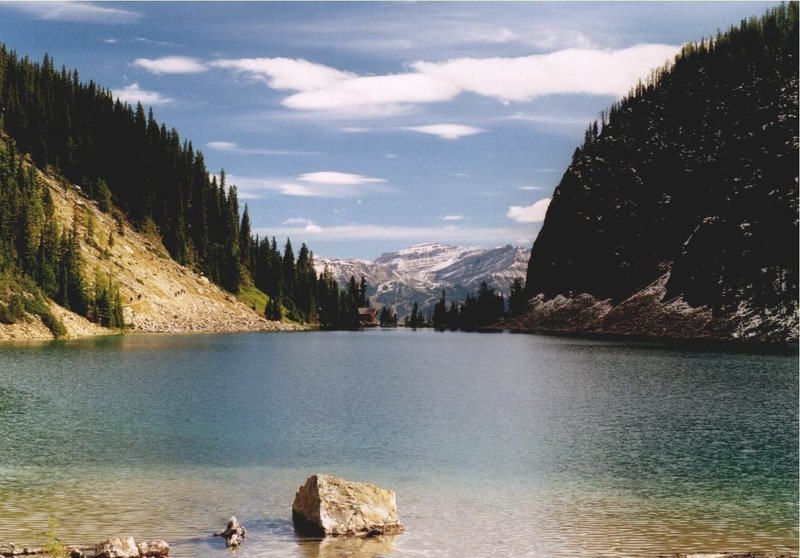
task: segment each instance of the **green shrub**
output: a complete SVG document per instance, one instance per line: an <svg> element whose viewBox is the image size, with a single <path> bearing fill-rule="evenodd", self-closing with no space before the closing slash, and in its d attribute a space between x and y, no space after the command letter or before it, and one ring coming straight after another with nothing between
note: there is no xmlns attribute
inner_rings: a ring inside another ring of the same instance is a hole
<svg viewBox="0 0 800 558"><path fill-rule="evenodd" d="M44 549L45 555L51 558L67 558L69 554L65 546L59 541L57 534L58 523L57 519L51 517L48 521L48 526L46 531L42 532L37 535L37 541L42 547Z"/></svg>

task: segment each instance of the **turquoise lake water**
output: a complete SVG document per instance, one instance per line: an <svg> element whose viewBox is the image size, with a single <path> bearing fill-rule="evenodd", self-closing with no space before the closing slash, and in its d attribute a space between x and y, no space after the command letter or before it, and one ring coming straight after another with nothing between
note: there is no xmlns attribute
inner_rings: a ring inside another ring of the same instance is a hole
<svg viewBox="0 0 800 558"><path fill-rule="evenodd" d="M141 540L163 538L172 544L171 557L231 556L213 536L234 513L249 530L239 557L417 557L422 556L643 557L680 552L745 551L798 551L798 357L709 352L653 344L584 340L530 335L417 332L401 330L386 331L160 336L132 335L65 342L0 346L0 542L32 543L51 517L58 518L63 541L91 544L109 536L129 535ZM315 471L373 482L395 490L405 534L385 539L310 541L294 537L290 509L296 488Z"/></svg>

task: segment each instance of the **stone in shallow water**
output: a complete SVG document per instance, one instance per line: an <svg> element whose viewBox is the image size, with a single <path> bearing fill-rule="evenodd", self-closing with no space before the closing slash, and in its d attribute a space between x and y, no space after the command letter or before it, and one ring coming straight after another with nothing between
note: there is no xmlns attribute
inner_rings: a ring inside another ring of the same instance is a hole
<svg viewBox="0 0 800 558"><path fill-rule="evenodd" d="M116 537L105 540L96 546L95 553L97 558L138 558L140 553L133 537L122 538Z"/></svg>
<svg viewBox="0 0 800 558"><path fill-rule="evenodd" d="M231 516L229 519L225 530L215 534L215 536L219 536L225 538L227 548L238 548L244 541L246 530L239 522L235 516Z"/></svg>
<svg viewBox="0 0 800 558"><path fill-rule="evenodd" d="M169 546L167 542L163 540L157 540L153 541L139 543L137 546L142 557L165 558L169 556Z"/></svg>
<svg viewBox="0 0 800 558"><path fill-rule="evenodd" d="M383 489L371 483L354 482L326 475L317 474L310 477L297 491L292 509L293 521L297 532L304 535L317 536L339 535L356 536L390 535L402 532L403 528L397 515L396 498L394 491Z"/></svg>

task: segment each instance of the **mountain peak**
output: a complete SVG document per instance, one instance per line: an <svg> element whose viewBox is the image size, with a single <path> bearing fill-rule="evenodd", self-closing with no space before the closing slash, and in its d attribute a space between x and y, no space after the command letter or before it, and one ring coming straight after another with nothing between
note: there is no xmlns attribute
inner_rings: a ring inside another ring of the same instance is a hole
<svg viewBox="0 0 800 558"><path fill-rule="evenodd" d="M442 289L447 292L448 300L462 301L468 292L476 292L481 282L485 282L504 292L508 292L511 282L516 278L524 277L531 250L508 245L490 248L460 247L438 242L430 242L419 244L393 252L384 253L373 262L355 259L338 259L316 258L315 265L320 272L327 265L340 285L349 280L350 276L364 276L369 286L368 293L374 305L385 305L393 308L400 318L409 312L414 302L418 303L422 313L429 312L441 295Z"/></svg>

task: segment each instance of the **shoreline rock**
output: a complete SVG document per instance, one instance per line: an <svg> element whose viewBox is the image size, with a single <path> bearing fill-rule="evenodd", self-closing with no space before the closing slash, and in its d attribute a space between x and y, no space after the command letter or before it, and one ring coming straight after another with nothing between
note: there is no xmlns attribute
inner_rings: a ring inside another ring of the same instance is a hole
<svg viewBox="0 0 800 558"><path fill-rule="evenodd" d="M105 540L95 545L63 545L64 549L71 558L168 558L170 548L168 543L163 540L157 540L137 543L133 537L114 537ZM22 556L38 556L45 557L50 556L50 552L45 548L24 547L18 548L12 543L0 544L0 557L7 558Z"/></svg>
<svg viewBox="0 0 800 558"><path fill-rule="evenodd" d="M316 537L335 536L353 536L358 537L400 534L404 529L398 518L395 492L381 488L373 484L349 481L327 475L314 474L297 491L292 508L292 516L295 529L298 534Z"/></svg>

